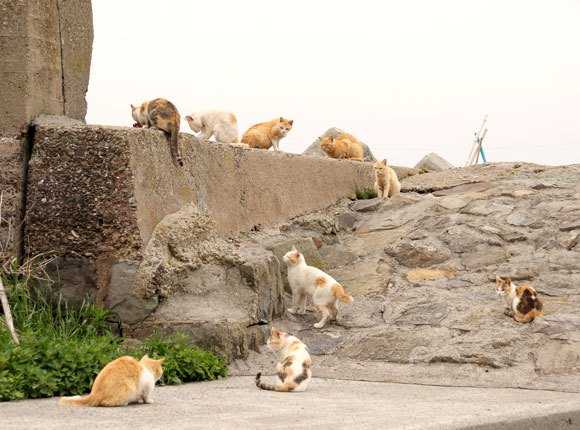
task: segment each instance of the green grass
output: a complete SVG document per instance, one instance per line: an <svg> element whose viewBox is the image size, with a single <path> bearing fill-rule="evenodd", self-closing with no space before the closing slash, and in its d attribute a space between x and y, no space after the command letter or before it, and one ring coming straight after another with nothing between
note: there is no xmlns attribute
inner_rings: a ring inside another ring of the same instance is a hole
<svg viewBox="0 0 580 430"><path fill-rule="evenodd" d="M154 336L130 350L123 347L122 339L110 332L108 322L109 312L90 304L67 307L61 296L32 278L23 279L3 276L16 329L19 335L20 345L14 343L4 320L4 316L0 314L0 401L68 395L88 393L97 374L107 363L123 355L132 355L139 359L145 354L155 358L165 357L163 382L167 384L179 384L192 381L211 380L227 376L227 366L222 358L189 343L188 335L179 334L168 337Z"/></svg>
<svg viewBox="0 0 580 430"><path fill-rule="evenodd" d="M372 188L368 188L363 190L358 190L356 193L356 198L359 200L376 198L378 196L377 192L373 189Z"/></svg>

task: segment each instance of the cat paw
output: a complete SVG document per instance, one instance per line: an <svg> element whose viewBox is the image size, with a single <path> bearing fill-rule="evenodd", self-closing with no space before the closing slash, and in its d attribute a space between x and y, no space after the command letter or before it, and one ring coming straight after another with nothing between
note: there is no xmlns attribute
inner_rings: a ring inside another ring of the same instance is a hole
<svg viewBox="0 0 580 430"><path fill-rule="evenodd" d="M287 312L291 314L295 314L296 312L292 309L287 309Z"/></svg>
<svg viewBox="0 0 580 430"><path fill-rule="evenodd" d="M143 399L143 402L146 404L153 404L154 402L154 400L150 398L146 398L148 399Z"/></svg>
<svg viewBox="0 0 580 430"><path fill-rule="evenodd" d="M304 315L306 314L306 310L300 310L296 313L300 315Z"/></svg>
<svg viewBox="0 0 580 430"><path fill-rule="evenodd" d="M315 323L313 326L316 328L323 328L325 324L326 323Z"/></svg>

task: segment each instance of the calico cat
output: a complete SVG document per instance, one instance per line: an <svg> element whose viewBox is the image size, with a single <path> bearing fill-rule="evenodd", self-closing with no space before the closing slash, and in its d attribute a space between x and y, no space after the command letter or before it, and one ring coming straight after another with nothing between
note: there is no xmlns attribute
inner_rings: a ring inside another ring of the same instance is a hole
<svg viewBox="0 0 580 430"><path fill-rule="evenodd" d="M374 186L376 192L379 197L392 197L400 192L401 186L396 173L391 167L387 165L387 161L385 158L382 162L376 161L373 166L375 171L376 180Z"/></svg>
<svg viewBox="0 0 580 430"><path fill-rule="evenodd" d="M200 133L199 138L208 141L213 134L216 141L222 143L238 143L238 131L237 120L234 114L228 111L216 110L207 110L197 113L193 113L185 117L191 129L196 133Z"/></svg>
<svg viewBox="0 0 580 430"><path fill-rule="evenodd" d="M276 385L272 385L261 382L261 373L257 373L255 381L258 387L265 390L271 390L281 392L288 392L293 391L298 392L306 390L311 380L311 361L307 346L296 337L272 327L270 336L267 342L269 348L274 352L278 352L281 359L277 366L276 371L277 376Z"/></svg>
<svg viewBox="0 0 580 430"><path fill-rule="evenodd" d="M349 134L344 133L336 137L319 137L320 148L330 157L340 159L346 159L358 161L364 161L364 148L357 138Z"/></svg>
<svg viewBox="0 0 580 430"><path fill-rule="evenodd" d="M170 101L161 98L157 98L150 101L145 101L138 107L131 104L132 116L136 123L144 128L154 128L162 130L170 136L170 147L174 162L183 167L182 158L178 143L178 138L181 118L177 109Z"/></svg>
<svg viewBox="0 0 580 430"><path fill-rule="evenodd" d="M246 144L253 148L268 149L273 146L275 151L279 151L279 141L286 136L288 132L292 129L293 120L288 120L281 117L271 121L262 123L256 124L249 128L242 136L241 142Z"/></svg>
<svg viewBox="0 0 580 430"><path fill-rule="evenodd" d="M504 314L514 318L517 322L526 323L533 321L534 318L543 316L542 308L542 304L538 298L535 290L529 285L516 286L508 276L505 280L498 276L496 277L497 287L496 292L498 296L502 296L506 303Z"/></svg>
<svg viewBox="0 0 580 430"><path fill-rule="evenodd" d="M160 379L163 373L162 364L165 359L153 360L146 355L139 361L129 356L121 357L107 364L98 374L93 384L91 392L88 396L61 397L60 405L89 406L125 406L143 399L143 403L154 403L151 397L156 381Z"/></svg>
<svg viewBox="0 0 580 430"><path fill-rule="evenodd" d="M292 308L287 310L292 314L298 313L304 316L308 294L311 295L317 311L322 315L321 320L313 325L316 328L322 328L329 319L336 320L338 313L338 308L337 301L339 300L346 303L354 301L353 297L345 293L342 286L333 278L321 270L315 267L307 265L303 256L294 246L293 249L284 255L283 258L288 267L288 279L292 294Z"/></svg>

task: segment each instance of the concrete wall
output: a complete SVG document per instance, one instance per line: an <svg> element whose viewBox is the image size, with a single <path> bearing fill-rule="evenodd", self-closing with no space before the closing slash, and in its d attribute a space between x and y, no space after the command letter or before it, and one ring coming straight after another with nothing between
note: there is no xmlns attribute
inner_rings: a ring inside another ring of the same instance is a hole
<svg viewBox="0 0 580 430"><path fill-rule="evenodd" d="M248 149L228 145L202 142L191 135L181 133L180 138L185 166L179 169L172 164L167 139L161 131L115 127L85 126L62 127L41 125L36 128L34 148L29 165L25 236L26 252L31 254L53 251L68 255L74 254L94 258L109 256L139 260L141 248L146 245L155 227L166 215L176 212L189 201L209 213L216 223L216 231L223 236L234 235L258 225L269 226L279 224L294 216L328 207L343 197L354 197L357 190L372 186L375 178L370 164Z"/></svg>
<svg viewBox="0 0 580 430"><path fill-rule="evenodd" d="M0 187L3 197L0 227L0 263L9 256L18 253L18 236L21 218L27 156L28 126L33 119L41 114L65 115L84 121L86 112L85 96L88 86L93 37L91 0L0 0L0 163L2 167L0 175Z"/></svg>

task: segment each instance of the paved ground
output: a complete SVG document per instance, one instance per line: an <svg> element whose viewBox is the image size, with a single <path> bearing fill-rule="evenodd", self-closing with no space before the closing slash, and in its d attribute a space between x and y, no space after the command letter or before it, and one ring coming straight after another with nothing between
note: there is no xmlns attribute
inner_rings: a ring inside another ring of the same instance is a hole
<svg viewBox="0 0 580 430"><path fill-rule="evenodd" d="M0 428L4 430L15 429L156 429L295 429L494 429L513 428L530 430L539 429L580 429L580 394L532 390L476 388L459 388L321 379L314 379L306 393L279 393L263 391L256 388L251 377L232 377L225 380L156 388L154 394L155 404L149 405L140 404L122 408L84 408L59 406L57 398L0 403Z"/></svg>

